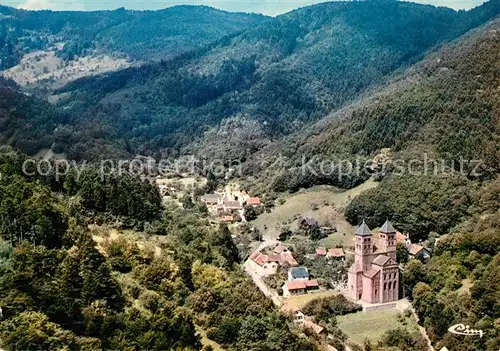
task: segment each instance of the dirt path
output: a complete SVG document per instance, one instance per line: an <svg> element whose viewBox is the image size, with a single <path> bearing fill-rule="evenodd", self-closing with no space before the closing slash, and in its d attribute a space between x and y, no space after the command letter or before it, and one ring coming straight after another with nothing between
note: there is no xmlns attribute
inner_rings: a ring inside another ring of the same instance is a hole
<svg viewBox="0 0 500 351"><path fill-rule="evenodd" d="M425 339L427 343L428 350L432 351L436 351L435 350L432 345L432 343L427 333L425 328L418 324L419 319L417 314L411 303L406 299L398 301L398 308L402 310L407 309L409 309L417 322L418 328L421 334Z"/></svg>
<svg viewBox="0 0 500 351"><path fill-rule="evenodd" d="M284 304L280 296L273 290L268 287L262 279L256 272L252 270L248 259L243 266L244 270L249 274L251 278L254 283L264 295L272 300L275 305L279 308Z"/></svg>

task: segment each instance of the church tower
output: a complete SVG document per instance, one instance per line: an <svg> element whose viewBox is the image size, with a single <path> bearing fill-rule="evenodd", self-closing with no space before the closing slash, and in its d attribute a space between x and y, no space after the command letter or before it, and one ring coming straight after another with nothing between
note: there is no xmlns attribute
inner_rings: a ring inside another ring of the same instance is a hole
<svg viewBox="0 0 500 351"><path fill-rule="evenodd" d="M355 233L355 264L362 268L363 271L366 271L370 269L373 258L373 247L372 234L369 228L363 219L362 224L358 227Z"/></svg>
<svg viewBox="0 0 500 351"><path fill-rule="evenodd" d="M379 241L378 246L379 251L392 259L396 262L396 231L388 219L380 229L379 234Z"/></svg>

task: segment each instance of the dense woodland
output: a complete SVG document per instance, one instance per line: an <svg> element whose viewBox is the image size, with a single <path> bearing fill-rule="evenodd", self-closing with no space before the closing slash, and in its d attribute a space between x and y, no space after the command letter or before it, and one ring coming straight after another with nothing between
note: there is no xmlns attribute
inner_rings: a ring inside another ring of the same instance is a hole
<svg viewBox="0 0 500 351"><path fill-rule="evenodd" d="M132 59L148 61L169 58L208 44L223 37L243 30L267 20L265 16L239 13L230 13L203 6L177 6L160 11L136 11L121 9L113 11L78 12L70 11L30 11L20 10L0 5L0 69L5 69L16 65L24 53L34 50L47 49L57 43L64 43L64 49L57 54L62 58L70 60L77 56L85 55L95 50L101 53L113 53L127 56Z"/></svg>
<svg viewBox="0 0 500 351"><path fill-rule="evenodd" d="M272 206L278 195L321 184L349 189L374 176L379 185L354 198L344 210L347 221L354 225L365 219L372 229L389 219L415 242L429 240L433 250L430 262L409 261L404 269L404 288L435 347L461 351L500 349L499 319L500 167L500 66L500 2L493 0L468 12L402 2L332 2L304 8L275 18L241 14L230 14L204 7L177 7L158 12L114 11L89 13L84 16L66 12L27 12L0 6L0 51L3 69L16 64L24 53L64 40L69 44L60 53L66 60L95 50L163 61L74 82L54 93L61 97L56 105L26 93L13 82L0 78L0 146L0 181L0 340L4 348L15 350L61 349L200 350L200 331L229 350L315 350L318 344L314 335L300 336L288 317L277 312L272 305L242 274L239 265L244 256L233 242L227 226L211 227L205 210L182 198L183 208L163 206L158 189L145 180L129 174L102 174L91 162L81 174L28 176L20 171L25 158L47 148L77 161L132 157L137 154L175 156L190 153L209 158L244 160L242 184ZM98 250L88 225L109 225L166 238L159 256L125 240L106 243ZM335 316L355 312L358 307L336 297L310 303L305 309L333 335L339 349L346 336L336 327ZM426 341L401 329L388 332L377 345L365 344L364 350L421 350ZM447 333L448 326L461 322L485 331L487 337L464 343L464 338ZM339 165L322 174L320 161L345 160L360 164L355 173L339 176L345 170ZM446 163L413 167L417 174L399 173L398 164L425 157ZM384 150L387 159L368 164ZM460 159L481 160L478 167L473 163L460 164ZM301 168L304 157L312 160L304 173Z"/></svg>
<svg viewBox="0 0 500 351"><path fill-rule="evenodd" d="M99 155L146 154L175 151L194 152L207 157L233 156L243 160L273 139L294 132L358 97L369 88L381 83L395 71L413 64L440 43L451 40L496 16L500 10L499 0L493 0L475 9L467 12L401 2L343 2L327 3L305 8L271 19L252 17L251 28L237 35L235 29L217 37L208 45L156 64L145 65L94 78L84 78L58 91L64 94L58 104L72 117L70 123L61 123L58 133L65 132L66 144L56 145L71 158L96 159ZM124 11L90 13L93 20L78 28L107 28L107 22L146 14ZM253 138L243 138L217 131L220 122L232 120L242 124L243 136L248 132ZM203 7L188 8L176 7L154 15L182 12L199 11L216 23L223 20L205 13L210 10ZM53 21L72 24L70 14L58 13L65 21ZM122 31L124 38L135 38L140 36ZM43 12L35 16L56 16L49 12ZM144 19L144 23L154 26L156 22ZM193 37L204 37L198 34L194 25ZM22 151L32 153L28 144ZM27 23L33 21L25 13ZM157 48L163 45L156 40ZM81 46L86 41L78 39Z"/></svg>
<svg viewBox="0 0 500 351"><path fill-rule="evenodd" d="M90 168L79 182L69 176L64 179L29 177L20 172L23 156L5 149L1 152L0 209L1 226L0 263L0 302L3 314L0 324L0 338L3 348L15 350L62 349L79 350L115 349L146 350L199 350L201 344L195 325L202 327L212 339L233 350L255 349L307 351L316 349L314 340L300 339L286 318L273 310L272 305L238 270L239 253L231 238L231 234L225 225L215 230L209 226L207 218L195 208L189 209L169 208L162 212L157 190L139 179L124 175L102 179ZM163 255L157 257L141 250L133 243L125 241L111 242L103 252L98 251L86 224L90 221L111 221L119 217L125 225L132 223L136 229L148 222L151 233L168 236L168 242L162 249Z"/></svg>

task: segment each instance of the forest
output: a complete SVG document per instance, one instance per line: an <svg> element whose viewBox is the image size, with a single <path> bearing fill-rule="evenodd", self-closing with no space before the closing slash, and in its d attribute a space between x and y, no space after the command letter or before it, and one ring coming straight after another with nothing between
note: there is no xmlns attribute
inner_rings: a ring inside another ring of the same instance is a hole
<svg viewBox="0 0 500 351"><path fill-rule="evenodd" d="M72 350L122 349L135 350L199 350L201 346L196 326L205 329L212 339L233 350L255 349L304 351L316 349L316 341L300 338L287 319L274 310L273 306L242 274L237 265L241 258L226 225L215 228L209 225L207 216L196 209L162 208L157 188L135 177L124 175L102 179L95 170L90 169L78 180L71 176L58 180L53 177L26 176L20 169L26 157L3 147L0 157L0 216L1 220L0 237L0 303L2 310L0 337L2 347L11 350L65 349ZM143 230L147 222L149 232L169 238L158 258L128 241L115 241L108 244L103 252L98 250L88 228L89 223L114 223L118 218L125 227Z"/></svg>
<svg viewBox="0 0 500 351"><path fill-rule="evenodd" d="M207 193L234 176L250 193L261 197L266 211L272 211L277 198L317 186L333 186L338 191L354 188L372 177L377 185L352 199L339 210L353 227L364 220L374 229L389 219L415 242L429 244L432 256L426 265L414 259L407 262L402 276L405 291L434 347L460 351L499 350L500 288L499 284L500 202L500 80L500 1L492 0L470 11L391 1L331 2L303 8L275 17L229 13L201 6L179 6L155 13L121 10L79 14L67 12L31 12L0 6L0 52L2 69L16 65L25 53L54 45L54 38L67 42L58 55L66 60L96 52L115 53L143 63L123 70L75 81L45 96L29 93L14 82L0 77L0 345L7 350L67 349L72 350L200 350L206 337L228 350L309 351L319 349L319 339L312 333L299 333L288 316L278 312L240 270L247 253L236 245L226 224L214 226L204 208L185 195L176 206L164 205L158 187L145 177L124 173L101 173L96 161L148 155L156 158L195 155L203 160L220 159L229 164L231 157L242 162L242 174L216 176L200 168L197 176L208 176ZM303 308L328 331L339 350L346 337L336 325L337 317L357 312L360 307L338 296L309 303ZM84 170L63 175L22 171L23 162L47 149L74 161L89 161ZM421 350L426 341L403 330L390 330L376 346L366 341L364 350ZM131 240L99 241L94 228L109 227L162 239L157 251L147 250ZM489 335L466 344L463 338L446 333L448 326L463 322ZM322 164L343 160L323 173ZM399 251L399 264L408 260L408 252ZM356 164L355 172L345 172L344 163ZM261 214L245 208L251 219Z"/></svg>
<svg viewBox="0 0 500 351"><path fill-rule="evenodd" d="M240 13L231 13L204 6L176 6L160 11L137 11L121 9L110 11L76 12L72 11L26 11L0 5L0 69L7 69L17 64L22 56L29 51L47 49L59 42L64 42L64 49L57 54L67 61L77 56L83 56L93 51L127 56L132 60L154 61L176 56L208 44L225 36L234 34L267 20L266 16Z"/></svg>
<svg viewBox="0 0 500 351"><path fill-rule="evenodd" d="M177 152L184 150L212 158L219 158L228 152L235 153L244 160L256 149L241 140L224 147L224 138L216 132L214 138L208 134L222 122L231 119L256 122L251 125L261 132L255 142L259 148L278 138L296 131L359 97L369 89L383 83L398 69L403 69L423 58L427 51L453 39L496 16L500 10L499 0L493 0L471 11L457 12L448 9L401 2L379 2L327 3L297 10L272 19L258 18L259 23L244 32L229 31L208 43L182 52L174 58L163 57L163 62L144 65L101 76L84 78L57 91L58 103L72 118L57 129L57 133L65 133L66 143L56 143L57 148L73 159L98 159L100 154L125 155ZM92 28L99 28L109 21L139 14L115 11L92 13ZM175 7L164 12L195 11L210 11L202 7L189 8ZM30 144L20 149L31 155ZM195 25L193 36L198 37ZM52 13L39 13L48 17Z"/></svg>

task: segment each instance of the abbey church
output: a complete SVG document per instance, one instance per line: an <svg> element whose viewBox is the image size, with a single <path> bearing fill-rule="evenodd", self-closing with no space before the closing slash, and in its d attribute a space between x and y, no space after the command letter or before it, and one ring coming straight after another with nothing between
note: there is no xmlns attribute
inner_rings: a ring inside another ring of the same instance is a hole
<svg viewBox="0 0 500 351"><path fill-rule="evenodd" d="M396 261L396 231L390 222L386 221L379 231L379 236L377 244L375 245L372 233L364 221L357 229L355 233L355 261L348 271L348 289L349 295L353 300L371 303L383 303L399 300L399 274L398 265Z"/></svg>

